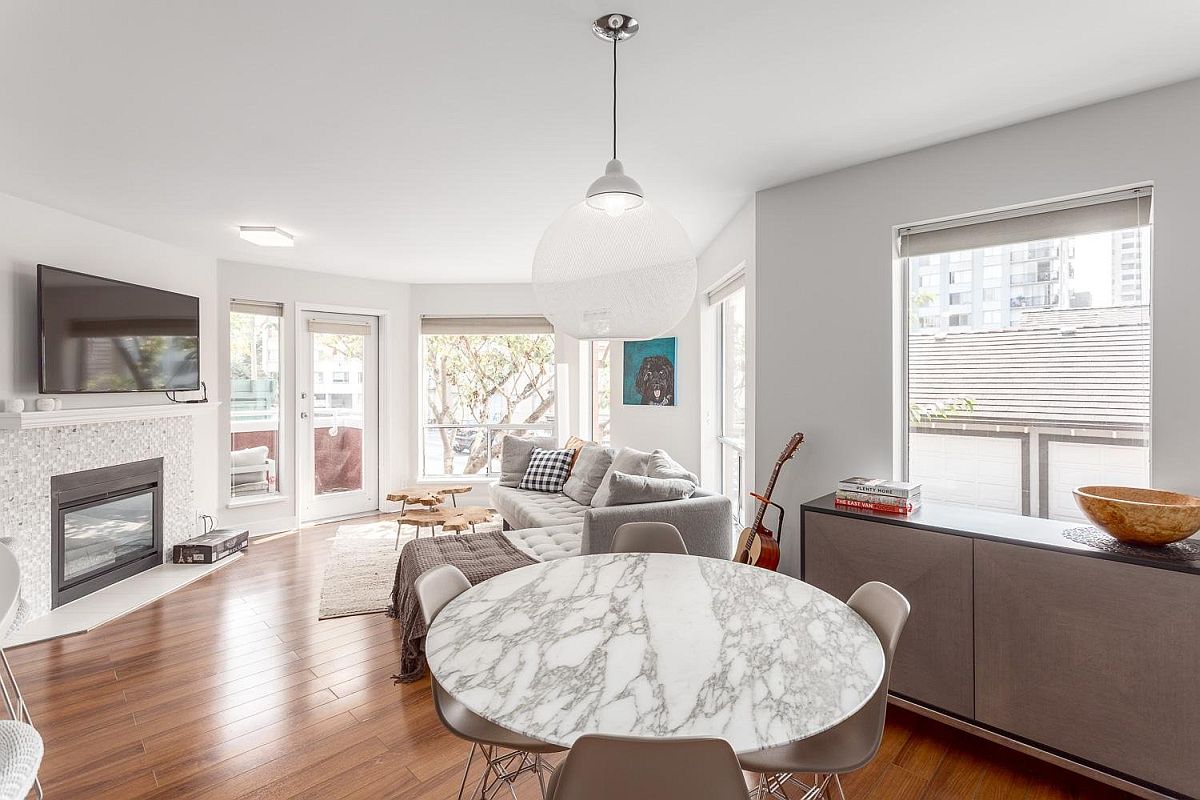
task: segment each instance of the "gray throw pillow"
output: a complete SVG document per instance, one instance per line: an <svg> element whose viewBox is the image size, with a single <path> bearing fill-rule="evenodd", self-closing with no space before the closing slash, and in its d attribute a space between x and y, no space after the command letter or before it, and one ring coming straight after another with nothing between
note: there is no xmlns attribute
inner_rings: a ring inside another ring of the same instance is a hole
<svg viewBox="0 0 1200 800"><path fill-rule="evenodd" d="M659 478L615 472L610 478L610 491L609 506L670 501L690 498L696 489L696 484L681 478Z"/></svg>
<svg viewBox="0 0 1200 800"><path fill-rule="evenodd" d="M598 445L588 444L581 449L571 473L562 489L564 494L582 505L591 505L593 498L613 461L615 451Z"/></svg>
<svg viewBox="0 0 1200 800"><path fill-rule="evenodd" d="M648 461L648 468L645 474L651 477L673 479L682 479L695 484L699 483L699 477L688 470L669 456L664 450L656 449L650 455Z"/></svg>
<svg viewBox="0 0 1200 800"><path fill-rule="evenodd" d="M512 436L504 436L501 447L501 474L499 485L515 488L519 486L526 473L534 447L545 449L554 449L557 441L552 437L536 437L524 438Z"/></svg>
<svg viewBox="0 0 1200 800"><path fill-rule="evenodd" d="M610 499L610 478L616 472L622 472L628 475L636 475L643 476L647 475L650 453L626 447L620 449L615 456L591 502L592 507L603 507L611 504Z"/></svg>

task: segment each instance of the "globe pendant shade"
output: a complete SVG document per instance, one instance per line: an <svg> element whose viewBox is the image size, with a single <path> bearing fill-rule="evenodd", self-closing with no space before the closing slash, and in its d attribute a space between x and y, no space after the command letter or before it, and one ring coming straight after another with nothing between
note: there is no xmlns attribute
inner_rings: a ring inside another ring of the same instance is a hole
<svg viewBox="0 0 1200 800"><path fill-rule="evenodd" d="M670 214L645 201L615 217L584 202L571 207L547 229L537 247L533 265L533 284L538 304L557 331L581 339L648 339L667 333L683 319L696 299L697 267L691 244L682 226Z"/></svg>

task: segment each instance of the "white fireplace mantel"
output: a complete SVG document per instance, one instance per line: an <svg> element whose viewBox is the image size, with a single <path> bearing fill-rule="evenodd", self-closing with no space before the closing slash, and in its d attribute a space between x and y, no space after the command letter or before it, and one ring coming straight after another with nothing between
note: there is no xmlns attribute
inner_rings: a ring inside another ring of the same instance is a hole
<svg viewBox="0 0 1200 800"><path fill-rule="evenodd" d="M203 403L176 403L114 407L74 408L51 411L0 412L0 430L21 430L144 419L186 416L193 416L214 411L221 403L214 401Z"/></svg>

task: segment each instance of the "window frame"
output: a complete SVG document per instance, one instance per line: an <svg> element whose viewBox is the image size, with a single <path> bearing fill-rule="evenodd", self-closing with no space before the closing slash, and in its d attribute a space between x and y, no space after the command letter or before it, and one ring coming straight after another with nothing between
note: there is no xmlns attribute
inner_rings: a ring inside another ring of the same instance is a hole
<svg viewBox="0 0 1200 800"><path fill-rule="evenodd" d="M502 434L507 431L530 431L557 439L559 434L559 408L563 400L559 395L557 381L555 377L555 399L553 409L553 423L427 423L428 414L425 406L427 387L427 377L425 368L427 336L444 335L439 330L428 334L418 327L416 335L417 353L416 365L417 407L421 409L416 419L416 435L417 439L415 473L417 484L458 482L465 483L492 483L502 474L488 469L477 473L463 474L425 473L426 455L425 435L427 430L474 428L483 429L490 442L494 433ZM556 338L556 333L505 331L504 334L473 333L465 335L549 335ZM553 367L557 375L558 365L552 356ZM467 318L472 321L486 320L486 317Z"/></svg>
<svg viewBox="0 0 1200 800"><path fill-rule="evenodd" d="M611 446L612 428L612 363L614 340L608 339L584 340L586 348L587 374L586 386L582 387L587 392L587 427L589 439L606 447ZM599 436L599 427L600 405L598 399L599 387L597 383L596 345L606 341L608 348L609 394L608 403L608 437Z"/></svg>
<svg viewBox="0 0 1200 800"><path fill-rule="evenodd" d="M740 292L744 310L748 294L743 284L713 305L716 330L715 340L716 372L715 390L716 434L718 449L718 490L728 498L730 489L727 485L726 458L729 450L738 461L739 484L736 501L732 497L733 507L733 517L735 525L745 524L746 501L750 490L746 484L746 445L745 436L741 439L728 435L726 428L726 358L727 354L726 331L727 302Z"/></svg>
<svg viewBox="0 0 1200 800"><path fill-rule="evenodd" d="M276 360L278 365L275 437L274 470L274 488L266 493L242 496L234 495L232 484L232 465L228 457L223 462L224 466L222 480L226 508L232 509L287 501L289 496L282 490L288 485L286 480L290 455L287 434L288 421L284 394L288 376L286 324L287 308L284 302L229 298L226 304L227 319L231 319L234 313L249 314L256 313L238 307L257 307L275 312L259 314L278 319ZM231 454L233 450L233 437L235 433L235 410L233 401L232 348L232 323L225 325L225 344L228 355L225 366L225 380L229 381L229 401L226 416L229 426L229 435L226 441Z"/></svg>
<svg viewBox="0 0 1200 800"><path fill-rule="evenodd" d="M899 275L892 285L898 293L893 306L895 311L893 331L900 337L900 345L894 348L895 358L893 397L900 401L895 410L896 432L893 436L893 471L902 480L909 480L911 473L911 421L909 415L911 382L909 373L911 325L908 315L915 310L910 304L914 287L912 262L920 259L920 267L932 256L921 253L912 256L905 251L904 242L906 234L930 229L955 228L995 221L1002 222L1015 217L1080 208L1123 196L1145 202L1145 209L1139 204L1136 225L1111 230L1145 229L1146 233L1140 252L1146 263L1141 265L1139 301L1147 307L1147 320L1150 327L1149 350L1147 355L1149 373L1153 376L1153 273L1155 266L1155 244L1153 211L1154 187L1149 183L1069 198L1034 203L993 212L984 212L927 223L900 225L892 227L894 247L893 264ZM1153 436L1154 400L1152 379L1148 397L1148 420L1141 438L1104 439L1104 443L1146 447L1148 486L1154 482ZM1027 487L1021 516L1031 516L1029 501L1031 491L1039 496L1037 517L1046 518L1049 510L1043 496L1047 480L1039 464L1039 488ZM1006 260L995 266L984 258L984 286L990 284L985 275L988 268L1008 266L1010 262ZM1114 291L1112 308L1121 308L1122 298ZM975 249L986 251L1003 245L979 244ZM1012 296L1013 283L1002 279L999 287L1009 287L1008 296ZM1126 235L1117 251L1125 254ZM1090 441L1088 436L1076 437L1083 444ZM1026 458L1021 465L1022 472L1029 468ZM1055 441L1053 434L1047 436L1047 441ZM1059 256L1064 262L1069 256Z"/></svg>

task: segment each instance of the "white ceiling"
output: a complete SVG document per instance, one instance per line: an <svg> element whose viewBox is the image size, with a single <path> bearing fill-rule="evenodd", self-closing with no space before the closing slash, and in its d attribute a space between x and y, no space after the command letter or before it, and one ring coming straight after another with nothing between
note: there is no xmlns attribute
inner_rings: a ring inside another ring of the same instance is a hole
<svg viewBox="0 0 1200 800"><path fill-rule="evenodd" d="M643 23L640 35L622 48L621 157L653 201L677 215L700 250L755 190L805 176L1200 75L1200 4L1193 0L908 0L717 2L713 0L632 0L625 5L577 0L434 0L423 5L401 0L0 0L0 191L220 257L415 282L528 281L533 250L544 228L601 173L608 156L609 51L589 31L589 20L607 11L629 11ZM297 236L292 250L258 248L237 239L239 225L278 225Z"/></svg>

